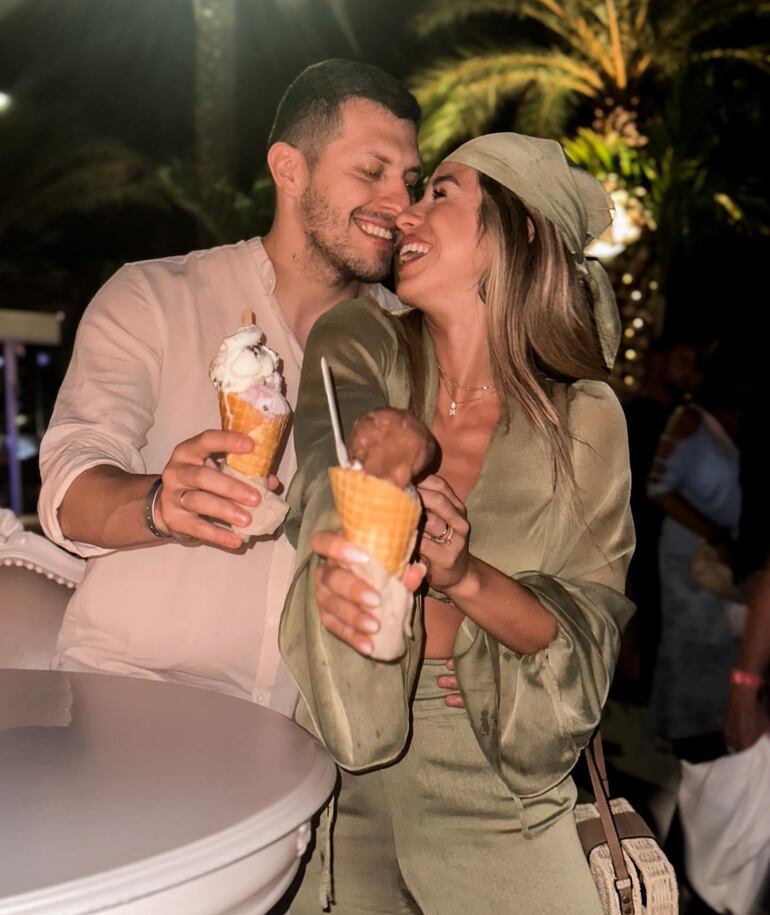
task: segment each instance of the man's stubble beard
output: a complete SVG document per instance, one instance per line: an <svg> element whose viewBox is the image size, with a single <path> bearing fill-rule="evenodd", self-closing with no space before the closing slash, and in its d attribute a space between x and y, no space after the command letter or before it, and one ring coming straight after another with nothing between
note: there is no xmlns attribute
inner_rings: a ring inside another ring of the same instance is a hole
<svg viewBox="0 0 770 915"><path fill-rule="evenodd" d="M319 272L331 277L333 285L343 287L352 282L376 283L385 279L390 271L392 256L384 251L379 265L374 255L370 262L356 255L345 235L345 228L352 226L352 216L345 216L333 208L326 197L310 187L303 194L300 204L305 224L305 233L311 270L313 263Z"/></svg>

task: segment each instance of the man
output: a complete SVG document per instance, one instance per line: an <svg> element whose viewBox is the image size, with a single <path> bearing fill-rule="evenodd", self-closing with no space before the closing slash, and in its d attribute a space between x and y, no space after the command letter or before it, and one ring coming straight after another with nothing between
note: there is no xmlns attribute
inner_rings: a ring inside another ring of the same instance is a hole
<svg viewBox="0 0 770 915"><path fill-rule="evenodd" d="M126 265L99 291L81 321L72 360L41 448L42 488L38 513L50 538L89 559L87 574L68 607L53 665L69 669L106 671L205 686L292 713L297 693L277 654L277 624L292 572L293 554L284 536L260 539L247 550L233 531L208 519L239 527L248 523L242 506L256 507L260 497L254 488L218 473L211 455L251 449L249 437L220 430L216 391L208 379L208 365L224 336L236 331L242 309L252 310L269 346L281 354L288 401L295 404L304 342L315 320L338 301L370 293L386 308L398 301L377 283L389 273L397 214L408 205L419 174L416 132L420 112L415 100L396 80L372 66L334 59L310 67L295 80L280 103L270 138L267 160L276 188L275 218L268 236L181 257ZM290 442L277 471L286 484L296 468Z"/></svg>

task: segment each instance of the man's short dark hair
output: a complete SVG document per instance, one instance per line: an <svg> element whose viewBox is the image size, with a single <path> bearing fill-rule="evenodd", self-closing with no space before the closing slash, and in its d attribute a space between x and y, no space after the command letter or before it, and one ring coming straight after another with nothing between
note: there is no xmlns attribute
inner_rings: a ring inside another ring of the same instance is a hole
<svg viewBox="0 0 770 915"><path fill-rule="evenodd" d="M300 73L289 86L279 104L274 122L269 136L268 145L282 141L300 149L311 166L320 152L340 128L342 104L352 99L360 99L380 105L399 119L411 121L418 128L421 117L420 106L403 84L389 74L372 65L344 59L331 59L310 66Z"/></svg>

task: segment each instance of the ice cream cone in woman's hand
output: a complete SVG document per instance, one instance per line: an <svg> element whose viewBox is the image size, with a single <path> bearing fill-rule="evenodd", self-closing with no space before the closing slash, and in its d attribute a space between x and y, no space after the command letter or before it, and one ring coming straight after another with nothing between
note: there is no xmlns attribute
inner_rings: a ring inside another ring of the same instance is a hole
<svg viewBox="0 0 770 915"><path fill-rule="evenodd" d="M372 475L361 469L336 467L329 470L334 499L340 518L343 536L361 548L381 565L391 576L400 576L414 548L416 530L422 509L415 488L402 489L387 480Z"/></svg>
<svg viewBox="0 0 770 915"><path fill-rule="evenodd" d="M281 391L283 380L279 372L279 355L263 343L263 333L254 323L250 311L241 316L242 326L233 334L225 338L211 364L209 375L218 392L222 429L247 434L255 444L249 453L230 453L226 455L223 470L256 487L262 495L262 502L252 513L253 523L246 528L233 528L245 539L255 534L272 533L284 518L288 509L286 503L267 489L267 479L275 464L291 415L291 410Z"/></svg>
<svg viewBox="0 0 770 915"><path fill-rule="evenodd" d="M340 519L343 537L370 555L370 563L354 566L354 571L380 593L381 605L370 613L378 618L380 629L372 637L374 649L371 655L374 659L390 661L400 657L406 649L405 637L411 635L412 594L402 585L401 576L414 550L418 522L422 513L422 506L411 480L422 471L433 455L435 444L432 436L424 425L403 411L388 409L372 412L359 419L354 428L349 452L355 463L350 467L334 467L329 470L333 496Z"/></svg>

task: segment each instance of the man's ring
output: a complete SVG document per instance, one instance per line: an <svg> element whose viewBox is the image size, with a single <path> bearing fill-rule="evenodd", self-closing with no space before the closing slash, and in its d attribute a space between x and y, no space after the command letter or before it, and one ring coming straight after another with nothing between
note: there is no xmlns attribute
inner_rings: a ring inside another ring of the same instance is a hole
<svg viewBox="0 0 770 915"><path fill-rule="evenodd" d="M186 511L190 511L184 504L185 495L186 497L191 490L185 489L180 492L179 498L179 503L181 508Z"/></svg>
<svg viewBox="0 0 770 915"><path fill-rule="evenodd" d="M453 527L447 522L444 529L441 534L432 538L435 543L445 545L451 543L453 537L454 531Z"/></svg>

